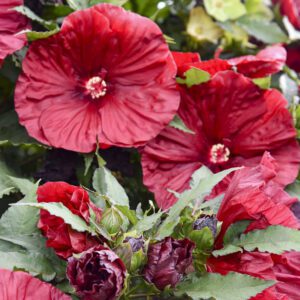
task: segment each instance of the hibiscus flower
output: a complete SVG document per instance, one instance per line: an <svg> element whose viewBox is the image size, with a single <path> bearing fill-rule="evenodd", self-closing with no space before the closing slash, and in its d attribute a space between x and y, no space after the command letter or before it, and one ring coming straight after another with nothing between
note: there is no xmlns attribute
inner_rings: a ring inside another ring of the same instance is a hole
<svg viewBox="0 0 300 300"><path fill-rule="evenodd" d="M300 29L300 0L272 0L273 3L279 5L281 13L284 15L288 17L289 21L292 23L295 28Z"/></svg>
<svg viewBox="0 0 300 300"><path fill-rule="evenodd" d="M256 167L252 168L244 168L236 172L232 179L218 212L217 219L222 222L221 232L218 236L215 248L222 248L224 234L230 225L242 220L247 220L251 221L245 232L258 229L264 229L271 225L279 225L296 229L300 229L300 223L293 213L290 208L292 204L299 200L291 197L274 181L276 174L276 161L266 152L260 164ZM291 252L280 255L275 255L267 253L253 252L242 252L216 258L212 257L208 259L208 271L224 274L233 271L265 279L271 279L279 281L276 285L266 290L262 294L250 299L260 300L299 299L295 296L300 294L300 252Z"/></svg>
<svg viewBox="0 0 300 300"><path fill-rule="evenodd" d="M25 126L30 136L50 146L81 152L90 152L95 150L98 141L103 148L108 146L135 147L142 145L157 135L173 118L178 108L180 99L175 80L176 66L160 29L155 23L148 19L127 11L120 7L107 4L99 4L88 9L72 13L65 19L60 33L45 40L40 40L32 43L23 63L23 72L18 81L15 94L15 105L21 124Z"/></svg>
<svg viewBox="0 0 300 300"><path fill-rule="evenodd" d="M194 134L186 133L174 128L168 127L164 130L154 139L146 145L142 152L142 161L144 180L145 185L154 193L159 207L166 210L176 202L175 196L166 190L170 189L180 193L189 187L189 182L194 171L204 165L216 172L229 168L239 166L254 166L259 163L264 152L268 150L277 161L278 171L275 181L283 185L293 182L298 173L300 160L300 151L299 146L295 138L296 134L291 115L287 109L287 101L276 89L262 90L249 79L242 75L232 71L223 71L217 73L206 83L195 86L189 89L183 86L180 87L181 97L181 102L178 114L189 129L193 130Z"/></svg>
<svg viewBox="0 0 300 300"><path fill-rule="evenodd" d="M286 61L287 55L285 48L279 45L273 45L262 50L258 52L256 56L251 55L243 56L226 60L220 59L218 58L206 61L190 61L186 55L186 60L184 63L183 58L177 63L178 67L178 73L181 77L189 68L193 67L204 70L212 75L216 74L217 72L229 70L235 70L240 73L248 77L253 78L260 78L268 76L276 73L280 71L284 65Z"/></svg>
<svg viewBox="0 0 300 300"><path fill-rule="evenodd" d="M16 51L21 49L25 45L27 41L25 34L16 34L21 31L29 28L29 26L27 18L12 9L17 6L23 5L23 0L1 0L0 5L0 66L7 55L9 55Z"/></svg>
<svg viewBox="0 0 300 300"><path fill-rule="evenodd" d="M40 299L47 300L71 300L71 297L64 294L61 291L47 283L41 281L24 272L13 272L9 270L0 269L0 299L3 300L21 300L19 299L34 300Z"/></svg>

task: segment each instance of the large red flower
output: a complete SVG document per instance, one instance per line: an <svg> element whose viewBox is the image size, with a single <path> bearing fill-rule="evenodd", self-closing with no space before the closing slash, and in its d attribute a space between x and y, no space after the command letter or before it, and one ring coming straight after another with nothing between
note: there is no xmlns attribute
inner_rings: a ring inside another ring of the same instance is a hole
<svg viewBox="0 0 300 300"><path fill-rule="evenodd" d="M0 269L0 300L18 300L22 299L31 300L36 300L40 299L47 300L71 300L71 297L64 294L61 291L47 283L41 281L24 272L14 272L4 269Z"/></svg>
<svg viewBox="0 0 300 300"><path fill-rule="evenodd" d="M113 145L125 147L140 146L155 136L171 121L178 108L180 99L175 82L176 66L159 27L150 20L111 4L100 4L88 9L75 12L65 19L60 33L48 39L34 42L30 47L23 64L23 72L18 81L15 94L15 105L21 124L25 126L31 136L48 145L83 152L94 151L98 140L101 146Z"/></svg>
<svg viewBox="0 0 300 300"><path fill-rule="evenodd" d="M183 58L184 53L181 54L181 59L176 59L180 54L176 54L175 58L176 62L178 66L178 72L181 77L186 71L192 67L199 68L211 74L209 75L215 75L217 72L229 70L235 70L240 73L248 77L253 78L259 78L268 76L278 72L281 70L285 63L287 56L285 48L279 45L273 45L262 50L258 52L256 56L251 55L243 56L227 60L219 59L214 59L206 61L196 61L196 59L191 61L191 54L185 56L185 62Z"/></svg>
<svg viewBox="0 0 300 300"><path fill-rule="evenodd" d="M26 18L17 12L11 9L17 6L23 5L23 0L1 0L0 3L0 66L7 55L9 55L16 51L21 49L25 45L27 41L25 34L16 34L22 31L29 28L28 21Z"/></svg>
<svg viewBox="0 0 300 300"><path fill-rule="evenodd" d="M271 225L279 225L297 229L300 229L300 223L290 208L295 203L299 201L295 198L290 197L276 181L276 163L269 153L265 153L260 164L252 168L246 167L236 172L230 183L218 212L217 219L222 222L221 232L218 237L218 243L222 239L224 234L230 225L238 221L245 220L252 220L251 224L248 226L247 231L257 229L263 229Z"/></svg>
<svg viewBox="0 0 300 300"><path fill-rule="evenodd" d="M70 225L66 224L63 219L55 216L44 210L41 210L38 226L42 231L47 240L47 246L52 248L55 250L56 254L65 259L69 257L74 253L80 253L90 248L99 244L99 240L91 236L87 233L78 232L72 229ZM88 225L90 222L90 210L93 210L97 220L99 221L103 212L90 201L88 194L84 189L62 182L49 182L39 187L37 192L38 198L38 202L60 202L69 209L72 213L77 215L83 219Z"/></svg>
<svg viewBox="0 0 300 300"><path fill-rule="evenodd" d="M298 173L300 158L300 150L295 138L296 133L291 116L286 107L288 103L276 89L262 90L249 79L240 74L230 71L223 71L214 75L209 82L188 89L182 86L180 88L182 100L178 114L184 122L195 134L186 133L170 127L166 128L159 136L146 145L142 153L142 162L144 177L144 182L155 195L158 206L166 210L177 200L167 189L181 192L189 187L189 182L194 171L203 165L207 166L214 172L237 166L254 166L260 162L262 155L267 149L277 161L278 167L278 173L275 180L283 185L293 182Z"/></svg>
<svg viewBox="0 0 300 300"><path fill-rule="evenodd" d="M243 220L247 220L251 221L245 232L257 229L264 229L271 225L279 225L296 229L300 229L300 224L298 220L290 209L291 205L299 200L292 198L274 181L276 174L276 162L267 152L263 157L261 163L256 167L250 168L246 167L236 172L231 181L217 215L217 219L222 222L221 232L218 236L215 247L218 248L222 247L224 234L231 224ZM299 299L294 297L300 294L300 252L292 252L281 255L275 255L267 253L251 252L242 252L216 258L211 257L208 261L208 268L210 272L217 272L223 274L233 271L242 273L266 279L274 279L278 281L275 287L272 287L252 299L260 300Z"/></svg>

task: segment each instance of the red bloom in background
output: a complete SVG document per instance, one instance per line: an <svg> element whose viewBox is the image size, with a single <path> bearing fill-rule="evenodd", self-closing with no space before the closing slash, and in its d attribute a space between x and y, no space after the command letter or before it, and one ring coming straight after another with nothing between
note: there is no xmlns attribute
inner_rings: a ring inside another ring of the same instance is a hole
<svg viewBox="0 0 300 300"><path fill-rule="evenodd" d="M279 4L281 13L286 16L287 16L289 20L293 25L295 28L300 29L300 0L272 0L273 4Z"/></svg>
<svg viewBox="0 0 300 300"><path fill-rule="evenodd" d="M72 229L71 226L64 223L63 219L52 215L48 212L44 210L41 210L40 215L40 219L37 227L42 230L43 235L47 238L47 246L53 248L58 256L66 259L74 253L80 253L94 246L99 245L100 241L86 233L78 232ZM91 208L94 212L99 222L101 217L102 211L93 204L90 200L88 194L84 189L62 182L49 182L39 187L37 192L38 198L38 202L59 202L66 206L71 212L79 216L89 225L90 213Z"/></svg>
<svg viewBox="0 0 300 300"><path fill-rule="evenodd" d="M292 198L274 181L276 174L276 162L267 152L263 157L260 165L253 168L244 168L236 172L230 183L217 215L217 219L222 222L221 232L218 236L216 244L216 248L221 248L224 234L230 225L241 220L250 220L251 222L245 232L257 229L264 229L271 225L279 225L296 229L300 229L300 223L290 209L291 205L299 200ZM208 260L208 268L210 272L215 272L223 274L233 271L265 279L276 279L278 283L252 299L258 300L297 299L296 295L300 295L300 252L292 252L281 255L275 255L267 253L251 252L252 253L245 252L243 253L237 253L216 258L212 257Z"/></svg>
<svg viewBox="0 0 300 300"><path fill-rule="evenodd" d="M62 292L53 286L47 283L41 281L24 272L13 272L9 270L0 269L0 299L3 300L21 300L19 299L34 300L40 299L47 300L71 300L71 297L62 293Z"/></svg>
<svg viewBox="0 0 300 300"><path fill-rule="evenodd" d="M124 147L136 147L144 144L155 136L172 120L179 106L180 98L175 82L176 66L160 29L155 23L148 19L109 4L100 4L88 9L75 12L65 18L61 31L55 36L32 43L23 64L23 72L18 81L15 94L15 105L21 124L25 126L29 134L44 144L81 152L89 152L94 150L98 141L102 147L112 145Z"/></svg>
<svg viewBox="0 0 300 300"><path fill-rule="evenodd" d="M236 69L237 72L241 73L246 76L252 78L259 78L268 76L276 73L280 71L284 65L286 60L287 55L285 48L279 45L273 45L262 50L258 52L258 54L254 56L252 55L243 56L226 60L218 59L214 59L206 61L197 61L195 60L191 61L187 55L185 63L182 56L182 60L176 60L176 55L175 57L178 67L178 72L181 77L186 71L192 67L198 68L203 70L213 75L221 71L231 70Z"/></svg>
<svg viewBox="0 0 300 300"><path fill-rule="evenodd" d="M247 231L257 229L263 229L272 225L279 225L297 229L300 229L300 223L290 208L295 203L299 200L288 195L276 181L277 170L276 169L276 161L271 157L269 153L265 153L259 165L252 168L247 167L240 170L235 173L229 185L217 215L217 219L222 222L222 226L221 231L218 237L218 241L222 240L224 234L230 225L241 220L252 220L251 224L248 226Z"/></svg>
<svg viewBox="0 0 300 300"><path fill-rule="evenodd" d="M9 55L16 51L21 49L26 43L27 39L25 34L16 34L21 31L29 28L29 26L27 18L12 9L17 6L23 5L23 0L1 0L0 5L0 66L7 55Z"/></svg>
<svg viewBox="0 0 300 300"><path fill-rule="evenodd" d="M249 79L240 74L230 71L218 72L209 82L188 89L182 86L180 88L182 100L178 114L184 122L195 134L186 133L171 127L166 128L159 136L146 145L142 152L142 162L145 184L154 194L159 207L166 209L176 202L176 198L166 190L169 189L180 192L189 187L189 182L194 171L204 165L216 172L235 166L254 166L259 163L264 152L268 150L277 161L278 171L275 181L283 185L293 182L297 175L300 161L300 155L299 146L295 138L296 134L290 113L286 108L287 102L277 90L262 90Z"/></svg>
<svg viewBox="0 0 300 300"><path fill-rule="evenodd" d="M294 70L299 73L300 71L300 45L294 45L292 46L288 46L286 47L287 51L287 65Z"/></svg>

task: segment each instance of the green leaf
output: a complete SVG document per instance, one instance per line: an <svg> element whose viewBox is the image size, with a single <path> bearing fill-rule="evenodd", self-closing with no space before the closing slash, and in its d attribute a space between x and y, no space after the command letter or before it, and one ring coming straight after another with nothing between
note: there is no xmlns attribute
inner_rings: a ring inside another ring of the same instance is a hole
<svg viewBox="0 0 300 300"><path fill-rule="evenodd" d="M180 130L187 133L194 134L195 134L195 132L186 127L186 126L182 120L178 115L175 115L174 119L170 122L169 126Z"/></svg>
<svg viewBox="0 0 300 300"><path fill-rule="evenodd" d="M256 249L260 252L266 252L276 254L281 254L286 251L300 251L300 231L298 230L285 227L281 226L271 226L263 230L258 230L252 231L246 234L242 234L239 238L234 239L230 244L224 246L224 248L213 252L213 256L218 256L237 252L243 249L250 252Z"/></svg>
<svg viewBox="0 0 300 300"><path fill-rule="evenodd" d="M93 186L97 192L108 197L110 200L112 204L117 205L125 206L129 207L129 200L127 195L125 191L114 176L111 173L107 168L103 167L99 167L95 172L93 178Z"/></svg>
<svg viewBox="0 0 300 300"><path fill-rule="evenodd" d="M95 156L94 153L90 153L88 154L84 154L84 160L85 168L84 175L85 177L88 173L90 169L90 167L91 167Z"/></svg>
<svg viewBox="0 0 300 300"><path fill-rule="evenodd" d="M189 235L189 239L195 242L197 249L205 252L206 251L210 250L213 247L214 243L214 237L212 231L207 227L205 227L200 230L193 230Z"/></svg>
<svg viewBox="0 0 300 300"><path fill-rule="evenodd" d="M296 198L300 199L300 181L298 180L295 181L295 182L287 187L286 190L292 197L296 197Z"/></svg>
<svg viewBox="0 0 300 300"><path fill-rule="evenodd" d="M252 221L246 220L241 220L243 221L239 221L231 225L227 230L224 236L223 241L224 245L230 244L234 239L239 237L247 228L251 222Z"/></svg>
<svg viewBox="0 0 300 300"><path fill-rule="evenodd" d="M118 210L113 207L112 207L108 209L107 208L103 215L101 219L101 223L107 231L108 233L112 235L117 234L120 230L123 223L123 220Z"/></svg>
<svg viewBox="0 0 300 300"><path fill-rule="evenodd" d="M114 5L122 6L127 2L129 1L127 0L90 0L89 2L89 6L91 6L101 3L110 3Z"/></svg>
<svg viewBox="0 0 300 300"><path fill-rule="evenodd" d="M37 22L42 25L46 28L51 31L52 30L58 29L58 25L56 23L48 21L45 20L36 15L33 11L32 11L27 7L22 5L20 6L15 7L12 9L24 15L31 20ZM82 0L80 0L81 3Z"/></svg>
<svg viewBox="0 0 300 300"><path fill-rule="evenodd" d="M189 280L178 284L175 294L177 296L181 296L186 294L194 300L207 299L212 298L216 300L243 300L248 299L260 293L267 288L275 284L275 281L269 281L237 273L231 272L225 276L219 275L221 274L208 273L201 277L191 276L193 277Z"/></svg>
<svg viewBox="0 0 300 300"><path fill-rule="evenodd" d="M271 85L271 76L267 76L269 77L259 78L258 78L251 80L262 89L269 89Z"/></svg>
<svg viewBox="0 0 300 300"><path fill-rule="evenodd" d="M28 41L33 41L43 39L49 38L51 36L59 32L60 30L61 29L58 28L48 31L41 32L28 30L25 30L19 33L25 33Z"/></svg>
<svg viewBox="0 0 300 300"><path fill-rule="evenodd" d="M160 211L158 212L148 216L144 216L143 219L142 219L138 221L133 229L134 232L134 230L138 233L136 234L142 233L149 230L153 228L155 224L159 221L163 213L163 212Z"/></svg>
<svg viewBox="0 0 300 300"><path fill-rule="evenodd" d="M204 0L205 9L206 9L209 14L219 21L223 22L229 20L234 20L242 16L246 13L246 9L244 5L242 4L240 0L225 0L227 1L219 0Z"/></svg>
<svg viewBox="0 0 300 300"><path fill-rule="evenodd" d="M68 4L71 8L75 10L79 10L84 9L89 7L89 1L87 0L66 0Z"/></svg>
<svg viewBox="0 0 300 300"><path fill-rule="evenodd" d="M179 222L181 213L190 203L196 199L202 199L212 191L213 187L225 178L229 174L234 171L235 171L241 168L234 168L228 169L218 173L213 174L207 167L203 166L193 173L190 185L191 189L185 191L180 195L178 200L170 209L166 218L158 229L156 239L162 239L168 236L172 235L174 229Z"/></svg>
<svg viewBox="0 0 300 300"><path fill-rule="evenodd" d="M210 74L207 72L197 68L193 67L184 73L185 79L179 78L176 79L178 83L182 84L186 84L189 88L193 86L193 85L197 85L203 83L204 83L210 80Z"/></svg>
<svg viewBox="0 0 300 300"><path fill-rule="evenodd" d="M124 206L116 205L116 208L120 211L121 211L123 215L127 217L130 222L134 225L136 225L138 221L138 217L137 219L136 214L134 210L130 210L127 206Z"/></svg>
<svg viewBox="0 0 300 300"><path fill-rule="evenodd" d="M89 232L94 233L92 229L85 223L85 221L78 216L74 214L65 206L62 203L58 202L52 203L20 203L14 204L12 205L21 206L27 206L34 207L47 210L50 214L63 219L65 223L70 225L73 229L79 232Z"/></svg>
<svg viewBox="0 0 300 300"><path fill-rule="evenodd" d="M287 42L288 38L286 35L275 22L269 22L269 21L262 18L259 18L255 16L245 16L237 20L237 24L243 28L249 34L253 36L257 39L263 42L272 44L273 43L280 43Z"/></svg>

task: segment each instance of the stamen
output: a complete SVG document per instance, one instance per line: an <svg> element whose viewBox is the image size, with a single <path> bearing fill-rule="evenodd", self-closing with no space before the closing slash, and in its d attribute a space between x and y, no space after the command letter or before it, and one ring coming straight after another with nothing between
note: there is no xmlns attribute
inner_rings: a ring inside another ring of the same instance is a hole
<svg viewBox="0 0 300 300"><path fill-rule="evenodd" d="M107 86L106 82L102 78L98 76L95 76L93 77L87 81L86 86L85 86L92 99L97 99L106 95L107 90Z"/></svg>
<svg viewBox="0 0 300 300"><path fill-rule="evenodd" d="M228 148L225 145L221 144L216 144L211 147L211 148L209 156L210 161L215 164L227 162L229 160L230 152Z"/></svg>

